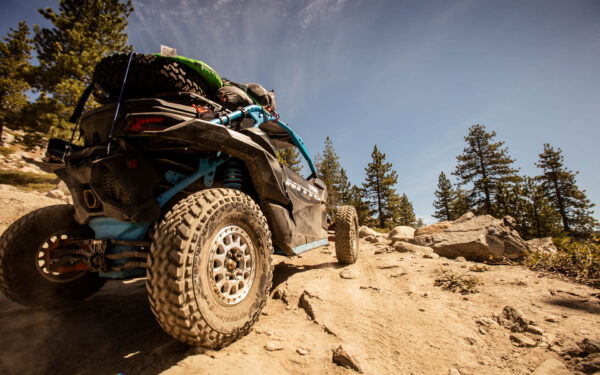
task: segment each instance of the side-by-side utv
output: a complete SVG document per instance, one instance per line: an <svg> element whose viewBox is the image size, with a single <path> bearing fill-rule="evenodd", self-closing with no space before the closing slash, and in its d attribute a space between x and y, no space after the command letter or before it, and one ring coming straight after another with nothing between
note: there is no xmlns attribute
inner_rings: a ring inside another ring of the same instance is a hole
<svg viewBox="0 0 600 375"><path fill-rule="evenodd" d="M124 279L145 276L151 308L162 328L174 338L186 344L217 348L226 345L249 332L265 304L272 285L271 253L293 256L327 244L329 222L325 206L327 191L316 170L302 141L275 113L273 96L222 79L204 63L186 58L131 54L106 57L96 68L92 82L82 97L72 118L80 137L79 146L71 141L49 140L47 160L63 164L54 172L68 185L74 205L56 205L35 210L16 221L0 236L0 289L8 298L27 306L54 308L68 305L92 295L109 279ZM342 205L335 214L335 248L339 263L354 263L358 255L358 223L355 208ZM306 179L278 162L277 150L295 146L306 160L310 174ZM94 101L103 105L85 111L92 93Z"/></svg>

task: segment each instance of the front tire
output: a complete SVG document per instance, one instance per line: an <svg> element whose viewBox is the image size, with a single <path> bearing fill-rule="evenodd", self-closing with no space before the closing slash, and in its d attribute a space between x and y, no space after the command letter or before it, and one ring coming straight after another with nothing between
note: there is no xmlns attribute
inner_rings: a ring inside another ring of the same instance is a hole
<svg viewBox="0 0 600 375"><path fill-rule="evenodd" d="M50 308L54 307L67 306L74 301L85 299L99 290L107 281L96 274L88 271L81 271L64 274L59 274L48 271L48 266L45 262L45 252L59 240L68 238L83 239L93 238L94 234L89 227L78 224L74 219L74 206L64 204L45 207L33 211L19 219L6 229L0 238L0 289L5 296L14 301L26 306Z"/></svg>
<svg viewBox="0 0 600 375"><path fill-rule="evenodd" d="M151 308L162 328L175 339L187 345L220 348L247 334L252 328L267 300L272 282L271 255L273 251L271 236L266 219L257 204L246 194L230 189L208 189L190 195L175 205L159 225L154 237L147 276L147 286Z"/></svg>
<svg viewBox="0 0 600 375"><path fill-rule="evenodd" d="M359 249L358 220L356 209L352 206L341 206L336 213L335 232L335 240L336 256L340 264L352 264L357 261Z"/></svg>

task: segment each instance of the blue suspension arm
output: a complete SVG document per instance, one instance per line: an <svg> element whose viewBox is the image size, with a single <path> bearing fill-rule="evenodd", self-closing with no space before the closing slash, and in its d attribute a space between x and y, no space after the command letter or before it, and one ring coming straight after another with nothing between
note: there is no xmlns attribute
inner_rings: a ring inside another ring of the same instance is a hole
<svg viewBox="0 0 600 375"><path fill-rule="evenodd" d="M255 123L253 127L258 127L263 123L270 121L274 122L288 133L295 146L297 146L303 156L307 162L311 171L314 176L317 176L316 169L303 141L288 125L272 114L264 110L263 107L256 105L252 105L213 120L209 121L216 124L226 125L234 120L247 116L247 115L254 119Z"/></svg>

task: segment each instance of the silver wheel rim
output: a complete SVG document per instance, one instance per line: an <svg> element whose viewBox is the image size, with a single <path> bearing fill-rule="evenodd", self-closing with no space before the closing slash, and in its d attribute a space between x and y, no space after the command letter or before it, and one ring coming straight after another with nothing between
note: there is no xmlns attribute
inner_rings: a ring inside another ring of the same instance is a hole
<svg viewBox="0 0 600 375"><path fill-rule="evenodd" d="M358 237L356 235L356 226L354 222L354 220L350 227L349 233L350 241L350 245L352 253L355 253L357 249L357 242Z"/></svg>
<svg viewBox="0 0 600 375"><path fill-rule="evenodd" d="M247 232L241 227L234 225L230 225L220 230L215 237L210 247L209 260L209 278L212 292L222 304L229 305L233 305L242 301L248 294L253 284L256 266L256 261L255 248Z"/></svg>
<svg viewBox="0 0 600 375"><path fill-rule="evenodd" d="M65 234L59 234L61 233L50 236L39 249L36 258L36 266L40 274L46 279L55 283L64 283L76 280L84 275L87 271L70 272L62 274L57 272L50 272L48 259L49 261L48 251L56 245L59 240L66 240L72 236Z"/></svg>

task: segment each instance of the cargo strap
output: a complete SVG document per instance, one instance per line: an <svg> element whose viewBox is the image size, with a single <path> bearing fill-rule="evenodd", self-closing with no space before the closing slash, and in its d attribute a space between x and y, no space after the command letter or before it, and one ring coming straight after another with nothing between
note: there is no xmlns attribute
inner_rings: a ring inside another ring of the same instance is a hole
<svg viewBox="0 0 600 375"><path fill-rule="evenodd" d="M119 112L124 90L128 75L133 54L132 51L129 56L128 62L119 96L117 103L116 109L111 128L108 139L107 154L110 154L110 147L113 133L116 122Z"/></svg>

